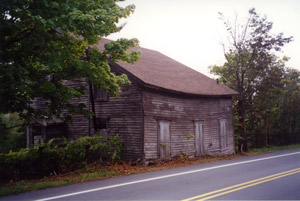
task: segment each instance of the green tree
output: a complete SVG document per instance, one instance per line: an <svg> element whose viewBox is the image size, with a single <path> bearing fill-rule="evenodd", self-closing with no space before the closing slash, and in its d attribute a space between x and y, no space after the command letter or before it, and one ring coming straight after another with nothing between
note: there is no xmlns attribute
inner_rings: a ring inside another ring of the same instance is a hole
<svg viewBox="0 0 300 201"><path fill-rule="evenodd" d="M300 98L300 71L293 69L287 69L285 74L280 83L284 86L280 90L280 97L278 100L279 115L278 118L278 129L280 132L280 139L279 139L282 144L289 144L299 142L300 134L300 104L299 106Z"/></svg>
<svg viewBox="0 0 300 201"><path fill-rule="evenodd" d="M282 33L275 35L270 34L273 23L268 21L266 17L260 17L256 12L254 8L249 10L249 14L246 22L240 26L236 20L233 25L220 13L220 16L224 23L228 34L227 40L229 44L223 44L226 61L223 66L210 66L211 73L219 76L220 81L236 90L240 94L235 98L234 109L237 120L236 125L237 134L240 138L239 149L247 150L249 137L246 124L249 120L249 115L252 108L254 96L257 94L257 88L264 78L266 73L272 68L277 61L277 58L273 52L280 51L282 46L292 41L292 37L284 37Z"/></svg>
<svg viewBox="0 0 300 201"><path fill-rule="evenodd" d="M24 134L24 127L22 127L23 123L19 118L18 114L14 113L12 114L0 114L0 153L7 153L11 150L16 151L20 149L21 148L25 148L26 146L26 137Z"/></svg>
<svg viewBox="0 0 300 201"><path fill-rule="evenodd" d="M112 33L120 31L121 27L117 25L119 19L128 17L134 10L134 5L130 5L124 8L119 6L116 0L69 0L65 1L51 0L1 0L0 5L1 16L0 22L0 113L11 113L16 112L28 122L33 118L40 119L48 119L54 116L61 117L62 112L67 110L68 114L77 113L82 113L88 116L92 115L83 104L70 104L70 99L81 97L84 93L85 89L81 87L70 87L64 84L69 80L83 79L94 84L99 88L105 89L111 94L117 96L120 90L119 85L130 82L125 75L118 76L111 72L108 64L108 60L116 61L120 60L131 63L137 61L140 52L135 51L127 52L128 49L138 45L138 39L120 39L105 46L105 50L101 51L94 46L98 41ZM47 102L47 110L37 110L32 107L32 101L39 96ZM69 120L71 115L64 115L64 119Z"/></svg>
<svg viewBox="0 0 300 201"><path fill-rule="evenodd" d="M247 128L250 132L250 134L254 139L254 143L252 140L252 146L257 147L267 146L273 143L272 136L273 135L278 132L277 126L278 124L278 116L280 109L278 106L278 102L281 97L281 89L283 88L282 79L284 79L285 73L285 64L286 58L273 63L270 68L265 69L264 75L256 85L256 89L255 89L252 102L251 107L248 111L249 120Z"/></svg>

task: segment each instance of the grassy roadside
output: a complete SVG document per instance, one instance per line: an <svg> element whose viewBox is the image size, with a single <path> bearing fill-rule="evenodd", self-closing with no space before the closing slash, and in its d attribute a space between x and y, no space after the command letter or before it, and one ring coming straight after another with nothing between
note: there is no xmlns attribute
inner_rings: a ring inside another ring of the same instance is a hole
<svg viewBox="0 0 300 201"><path fill-rule="evenodd" d="M296 145L280 146L275 146L267 148L254 149L246 153L246 155L256 155L264 153L272 152L280 150L289 149L293 149L300 148L300 144L294 144Z"/></svg>
<svg viewBox="0 0 300 201"><path fill-rule="evenodd" d="M104 179L135 174L180 167L193 164L204 163L213 161L224 160L230 160L239 157L249 155L256 155L264 153L271 152L284 149L291 149L300 148L300 144L296 145L285 146L257 149L244 153L234 155L226 156L206 156L198 158L194 158L180 157L167 161L158 161L154 164L149 166L133 166L129 163L122 163L109 166L105 167L102 167L96 164L92 164L86 167L85 169L69 173L69 174L53 176L44 178L39 180L35 180L15 182L0 185L0 197L10 195L49 188L84 182Z"/></svg>

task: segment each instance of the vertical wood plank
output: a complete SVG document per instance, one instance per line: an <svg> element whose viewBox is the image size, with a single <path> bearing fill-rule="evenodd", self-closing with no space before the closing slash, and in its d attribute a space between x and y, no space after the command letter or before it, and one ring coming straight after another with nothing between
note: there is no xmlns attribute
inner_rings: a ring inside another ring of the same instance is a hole
<svg viewBox="0 0 300 201"><path fill-rule="evenodd" d="M197 156L205 154L204 153L204 143L203 126L203 122L201 121L195 121L195 142L196 154Z"/></svg>
<svg viewBox="0 0 300 201"><path fill-rule="evenodd" d="M27 137L26 142L27 140L27 147L31 147L32 146L34 142L33 143L32 129L32 125L28 125L26 128Z"/></svg>
<svg viewBox="0 0 300 201"><path fill-rule="evenodd" d="M221 149L223 149L227 148L226 128L226 121L225 119L221 119L220 122L220 143Z"/></svg>
<svg viewBox="0 0 300 201"><path fill-rule="evenodd" d="M159 134L158 132L159 138L159 157L162 158L166 158L170 156L170 122L166 121L159 121Z"/></svg>

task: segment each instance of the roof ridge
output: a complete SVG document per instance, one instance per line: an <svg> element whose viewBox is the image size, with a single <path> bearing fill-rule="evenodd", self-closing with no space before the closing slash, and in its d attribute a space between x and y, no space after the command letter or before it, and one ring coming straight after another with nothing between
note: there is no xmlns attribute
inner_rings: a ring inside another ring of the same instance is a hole
<svg viewBox="0 0 300 201"><path fill-rule="evenodd" d="M164 89L180 92L187 94L210 96L228 96L237 95L238 93L232 89L224 85L217 83L217 81L186 65L164 54L157 50L154 50L138 46L138 47L133 48L141 51L141 55L139 60L134 64L126 63L120 61L116 63L127 72L133 75L147 85L153 86ZM101 40L97 46L99 49L103 48L106 43L113 40L104 38L104 40Z"/></svg>

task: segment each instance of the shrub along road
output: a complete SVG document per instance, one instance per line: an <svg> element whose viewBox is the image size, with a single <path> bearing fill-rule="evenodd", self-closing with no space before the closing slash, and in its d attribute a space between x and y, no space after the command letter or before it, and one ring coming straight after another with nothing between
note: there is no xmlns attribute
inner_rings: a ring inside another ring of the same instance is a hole
<svg viewBox="0 0 300 201"><path fill-rule="evenodd" d="M232 160L222 161L218 161L172 169L122 177L55 188L28 193L16 196L3 197L1 200L182 200L223 199L253 200L257 199L286 200L300 200L299 186L300 182L300 149L294 149L292 150L283 150L255 156L251 156L236 158Z"/></svg>

